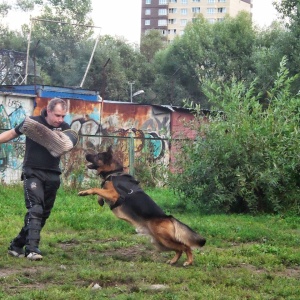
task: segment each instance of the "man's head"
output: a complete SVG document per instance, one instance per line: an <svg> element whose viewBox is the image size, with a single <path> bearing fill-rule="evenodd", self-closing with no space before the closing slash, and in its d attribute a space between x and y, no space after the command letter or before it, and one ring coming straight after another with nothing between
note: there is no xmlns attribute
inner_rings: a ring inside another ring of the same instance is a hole
<svg viewBox="0 0 300 300"><path fill-rule="evenodd" d="M67 104L64 99L58 98L54 98L50 100L47 106L47 114L46 119L49 125L56 127L59 127L64 120L64 118L67 112Z"/></svg>

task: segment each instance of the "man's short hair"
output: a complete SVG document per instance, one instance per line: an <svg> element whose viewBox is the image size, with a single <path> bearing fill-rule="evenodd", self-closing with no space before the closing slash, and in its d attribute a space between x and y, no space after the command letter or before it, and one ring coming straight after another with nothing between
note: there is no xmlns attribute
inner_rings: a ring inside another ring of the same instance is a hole
<svg viewBox="0 0 300 300"><path fill-rule="evenodd" d="M63 109L63 110L67 111L67 105L66 101L60 98L56 97L52 99L48 102L47 108L49 111L53 111L55 108L57 104L61 104L61 105Z"/></svg>

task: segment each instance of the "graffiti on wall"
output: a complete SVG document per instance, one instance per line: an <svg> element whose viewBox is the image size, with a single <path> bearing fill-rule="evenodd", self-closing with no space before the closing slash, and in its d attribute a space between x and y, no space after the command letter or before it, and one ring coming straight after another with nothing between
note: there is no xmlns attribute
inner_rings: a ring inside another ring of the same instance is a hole
<svg viewBox="0 0 300 300"><path fill-rule="evenodd" d="M127 113L128 109L125 109L126 113L121 114L122 104L114 104L113 110L103 111L100 116L100 109L96 106L91 107L90 103L86 104L86 101L78 100L75 101L67 100L76 106L76 112L70 104L68 113L65 119L70 125L72 129L79 133L80 137L80 141L76 149L72 150L72 161L68 161L68 157L62 160L63 162L62 169L67 177L76 169L81 169L85 164L85 153L88 149L96 151L101 150L107 145L113 145L121 155L124 165L129 165L129 147L133 144L135 156L143 155L147 152L151 154L152 161L160 161L168 165L169 157L168 137L170 132L170 115L165 113L156 114L151 111L151 106L143 107L144 111L139 111L138 105L132 113ZM20 180L21 168L25 150L24 145L25 137L21 136L11 143L0 145L0 181L8 182ZM0 129L9 129L13 128L23 120L27 116L33 114L34 102L32 98L27 97L8 97L0 95ZM133 143L129 143L130 138Z"/></svg>
<svg viewBox="0 0 300 300"><path fill-rule="evenodd" d="M130 148L133 147L135 159L142 156L147 156L149 161L162 163L168 165L169 160L168 141L164 135L160 135L156 132L150 130L154 128L152 126L151 129L147 123L146 125L149 131L145 131L141 129L124 127L129 124L123 121L124 128L120 128L121 124L115 121L119 118L114 115L103 120L104 125L89 117L74 119L70 124L72 129L79 133L80 137L80 141L75 149L65 156L62 161L64 171L63 176L64 178L69 180L74 178L74 173L78 173L75 180L80 181L78 177L80 177L85 167L85 155L87 151L97 152L100 151L104 151L108 146L112 145L116 154L118 159L122 162L125 167L129 167L130 161ZM86 172L85 178L93 177L90 172ZM148 120L145 122L154 124L153 120ZM134 124L130 120L129 125Z"/></svg>
<svg viewBox="0 0 300 300"><path fill-rule="evenodd" d="M21 136L15 139L14 139L12 143L0 144L0 182L8 182L12 181L19 180L20 176L22 163L24 155L24 145L25 137ZM6 130L12 129L24 119L28 115L32 114L33 108L33 101L29 98L23 98L11 96L0 96L0 128Z"/></svg>

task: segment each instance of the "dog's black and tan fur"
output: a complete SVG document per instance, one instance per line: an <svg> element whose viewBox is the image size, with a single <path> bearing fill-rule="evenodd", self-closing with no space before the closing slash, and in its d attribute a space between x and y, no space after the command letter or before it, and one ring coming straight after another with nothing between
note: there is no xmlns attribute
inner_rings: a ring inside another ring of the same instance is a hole
<svg viewBox="0 0 300 300"><path fill-rule="evenodd" d="M98 175L103 178L102 188L93 188L79 192L79 196L94 195L99 195L99 204L103 206L103 199L109 205L116 217L125 220L134 226L137 232L152 236L152 241L160 251L175 251L175 256L166 263L175 264L181 256L184 251L187 255L187 259L183 266L191 265L193 262L192 248L199 248L205 245L206 240L190 228L173 217L165 214L162 210L139 186L133 177L123 171L123 167L118 161L113 158L113 153L110 146L106 152L102 152L97 154L87 154L86 159L89 163L88 168L97 170Z"/></svg>

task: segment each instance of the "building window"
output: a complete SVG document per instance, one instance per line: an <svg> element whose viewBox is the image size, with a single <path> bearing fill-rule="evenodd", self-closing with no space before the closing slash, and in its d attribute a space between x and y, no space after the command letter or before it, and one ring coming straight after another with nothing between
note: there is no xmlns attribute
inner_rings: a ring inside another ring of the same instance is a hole
<svg viewBox="0 0 300 300"><path fill-rule="evenodd" d="M167 0L159 0L159 5L166 5L167 4Z"/></svg>
<svg viewBox="0 0 300 300"><path fill-rule="evenodd" d="M145 11L145 15L151 15L151 9L146 9Z"/></svg>
<svg viewBox="0 0 300 300"><path fill-rule="evenodd" d="M187 9L182 9L180 10L182 15L187 15Z"/></svg>
<svg viewBox="0 0 300 300"><path fill-rule="evenodd" d="M176 23L176 19L169 19L168 22L170 24L175 24Z"/></svg>
<svg viewBox="0 0 300 300"><path fill-rule="evenodd" d="M169 0L169 3L177 3L177 0Z"/></svg>
<svg viewBox="0 0 300 300"><path fill-rule="evenodd" d="M182 19L181 18L180 23L182 26L186 26L187 22L187 19Z"/></svg>
<svg viewBox="0 0 300 300"><path fill-rule="evenodd" d="M146 0L145 3L146 4L151 4L151 0Z"/></svg>
<svg viewBox="0 0 300 300"><path fill-rule="evenodd" d="M176 29L171 29L173 30L168 30L168 34L171 35L169 34L174 34L175 36L176 32Z"/></svg>
<svg viewBox="0 0 300 300"><path fill-rule="evenodd" d="M218 13L226 13L226 8L222 7L224 8L218 8Z"/></svg>
<svg viewBox="0 0 300 300"><path fill-rule="evenodd" d="M169 8L169 13L177 13L177 8Z"/></svg>
<svg viewBox="0 0 300 300"><path fill-rule="evenodd" d="M215 19L211 18L210 18L208 19L207 19L210 24L214 24L215 23Z"/></svg>
<svg viewBox="0 0 300 300"><path fill-rule="evenodd" d="M150 20L145 20L145 25L148 26L150 25Z"/></svg>
<svg viewBox="0 0 300 300"><path fill-rule="evenodd" d="M207 8L207 14L214 14L215 12L215 8Z"/></svg>
<svg viewBox="0 0 300 300"><path fill-rule="evenodd" d="M215 3L215 0L207 0L208 3Z"/></svg>
<svg viewBox="0 0 300 300"><path fill-rule="evenodd" d="M158 26L167 26L167 20L165 19L161 20L158 20Z"/></svg>
<svg viewBox="0 0 300 300"><path fill-rule="evenodd" d="M188 4L188 0L181 0L181 4Z"/></svg>
<svg viewBox="0 0 300 300"><path fill-rule="evenodd" d="M196 3L200 3L200 0L193 0L191 1L195 3L196 1Z"/></svg>
<svg viewBox="0 0 300 300"><path fill-rule="evenodd" d="M195 13L200 13L200 7L192 7L192 12Z"/></svg>
<svg viewBox="0 0 300 300"><path fill-rule="evenodd" d="M218 0L219 3L226 3L226 0Z"/></svg>
<svg viewBox="0 0 300 300"><path fill-rule="evenodd" d="M159 9L158 11L158 15L167 15L167 9Z"/></svg>

